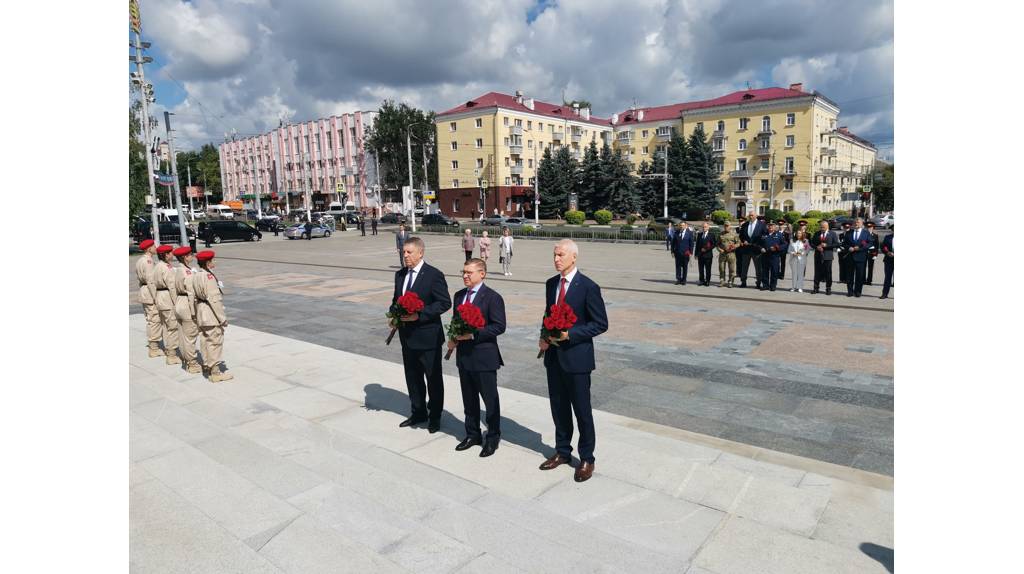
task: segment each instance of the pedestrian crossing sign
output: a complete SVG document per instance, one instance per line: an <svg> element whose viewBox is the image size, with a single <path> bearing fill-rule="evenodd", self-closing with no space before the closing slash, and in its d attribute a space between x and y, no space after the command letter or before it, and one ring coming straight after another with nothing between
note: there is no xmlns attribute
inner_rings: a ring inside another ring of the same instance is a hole
<svg viewBox="0 0 1024 574"><path fill-rule="evenodd" d="M340 194L340 193L344 193L345 189L345 185L346 184L338 182L336 186L336 192Z"/></svg>

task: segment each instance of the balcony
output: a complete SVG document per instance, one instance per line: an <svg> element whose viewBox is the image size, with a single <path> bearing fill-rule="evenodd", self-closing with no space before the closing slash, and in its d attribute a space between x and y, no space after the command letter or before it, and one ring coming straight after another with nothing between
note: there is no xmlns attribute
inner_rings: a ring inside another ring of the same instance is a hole
<svg viewBox="0 0 1024 574"><path fill-rule="evenodd" d="M726 149L722 148L720 149L712 149L711 153L713 158L714 157L723 157L725 154Z"/></svg>
<svg viewBox="0 0 1024 574"><path fill-rule="evenodd" d="M767 156L771 155L772 151L770 147L764 147L758 146L756 150L756 154L760 156Z"/></svg>
<svg viewBox="0 0 1024 574"><path fill-rule="evenodd" d="M787 169L783 171L781 175L784 177L793 177L798 174L797 173L795 169Z"/></svg>
<svg viewBox="0 0 1024 574"><path fill-rule="evenodd" d="M580 160L582 159L582 151L578 149L574 149L570 150L570 155L573 159Z"/></svg>
<svg viewBox="0 0 1024 574"><path fill-rule="evenodd" d="M522 135L523 131L523 130L522 126L518 126L514 125L509 127L509 131L511 135Z"/></svg>
<svg viewBox="0 0 1024 574"><path fill-rule="evenodd" d="M836 149L826 146L822 146L820 149L820 154L827 156L836 156Z"/></svg>
<svg viewBox="0 0 1024 574"><path fill-rule="evenodd" d="M756 171L749 169L742 170L735 170L729 172L729 177L735 179L743 179L750 178L754 177Z"/></svg>
<svg viewBox="0 0 1024 574"><path fill-rule="evenodd" d="M557 131L552 133L552 139L556 141L560 141L564 140L564 131Z"/></svg>
<svg viewBox="0 0 1024 574"><path fill-rule="evenodd" d="M580 133L572 133L570 134L571 140L571 142L576 143L580 143L582 139L582 134Z"/></svg>
<svg viewBox="0 0 1024 574"><path fill-rule="evenodd" d="M659 130L656 134L657 141L670 141L673 135L671 131L672 130L664 131Z"/></svg>
<svg viewBox="0 0 1024 574"><path fill-rule="evenodd" d="M512 175L522 175L523 171L523 165L513 165L511 166L510 167L510 171Z"/></svg>
<svg viewBox="0 0 1024 574"><path fill-rule="evenodd" d="M515 155L521 155L523 152L523 146L520 144L513 144L509 146L509 150L510 154Z"/></svg>
<svg viewBox="0 0 1024 574"><path fill-rule="evenodd" d="M746 197L747 193L748 195L748 190L744 189L743 190L737 189L735 189L731 191L733 197L741 198Z"/></svg>
<svg viewBox="0 0 1024 574"><path fill-rule="evenodd" d="M721 139L725 137L725 131L723 130L716 130L712 132L711 137L717 139Z"/></svg>
<svg viewBox="0 0 1024 574"><path fill-rule="evenodd" d="M769 126L768 128L762 127L757 134L757 137L769 137L774 134L774 132Z"/></svg>

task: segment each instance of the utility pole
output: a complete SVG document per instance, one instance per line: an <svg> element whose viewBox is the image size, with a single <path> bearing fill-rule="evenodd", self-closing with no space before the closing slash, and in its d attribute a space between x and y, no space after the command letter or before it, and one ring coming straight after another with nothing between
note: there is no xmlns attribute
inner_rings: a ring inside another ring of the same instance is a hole
<svg viewBox="0 0 1024 574"><path fill-rule="evenodd" d="M667 143L664 150L664 157L663 190L663 217L668 219L668 210L667 206L668 192L668 151L669 147Z"/></svg>
<svg viewBox="0 0 1024 574"><path fill-rule="evenodd" d="M187 193L189 198L190 208L190 218L195 209L192 194L191 192L192 184L190 168L190 161L187 164L187 180L188 186Z"/></svg>
<svg viewBox="0 0 1024 574"><path fill-rule="evenodd" d="M173 187L174 201L171 202L171 207L177 209L180 236L181 242L179 245L188 245L188 241L187 236L183 213L181 207L180 183L176 169L176 161L175 152L173 144L173 137L169 118L171 114L165 110L164 114L165 124L168 140L168 147L170 159L170 166L173 178Z"/></svg>
<svg viewBox="0 0 1024 574"><path fill-rule="evenodd" d="M261 194L261 183L259 169L259 164L255 161L261 157L261 153L257 143L256 155L250 157L250 161L255 177L255 184L254 195L257 213L257 220L262 219Z"/></svg>
<svg viewBox="0 0 1024 574"><path fill-rule="evenodd" d="M770 170L770 185L769 189L770 195L770 199L768 209L773 209L774 205L774 192L776 183L774 174L775 170L776 160L776 151L773 150L771 163ZM767 216L767 209L765 214Z"/></svg>
<svg viewBox="0 0 1024 574"><path fill-rule="evenodd" d="M536 145L534 147L534 170L535 174L534 179L534 204L535 222L539 227L539 179L538 175L539 171L539 166L537 158L537 149L541 143L538 140Z"/></svg>
<svg viewBox="0 0 1024 574"><path fill-rule="evenodd" d="M375 164L375 185L374 189L375 211L377 217L381 217L381 202L380 175L378 155L377 151L373 153Z"/></svg>
<svg viewBox="0 0 1024 574"><path fill-rule="evenodd" d="M409 181L408 195L413 196L413 176L411 160L411 125L407 127L407 156ZM416 223L414 211L414 196L411 202L413 206L411 210L412 232L416 233ZM403 210L408 209L406 206L409 200L404 193L403 195Z"/></svg>
<svg viewBox="0 0 1024 574"><path fill-rule="evenodd" d="M156 204L156 195L152 157L148 148L152 141L151 137L148 104L153 97L150 85L145 82L143 65L152 61L152 57L142 56L142 50L150 47L150 43L141 41L141 24L138 7L136 0L130 0L130 15L132 28L135 33L135 50L134 61L136 65L136 77L132 79L140 87L141 99L141 120L144 140L146 144L147 176L151 200L151 233L154 241L158 246L160 242L159 231L159 222Z"/></svg>
<svg viewBox="0 0 1024 574"><path fill-rule="evenodd" d="M423 162L424 180L422 186L422 192L421 194L425 196L428 189L428 172L427 163L426 144L423 144L422 148ZM413 207L413 216L415 219L415 204ZM426 213L426 206L423 211Z"/></svg>

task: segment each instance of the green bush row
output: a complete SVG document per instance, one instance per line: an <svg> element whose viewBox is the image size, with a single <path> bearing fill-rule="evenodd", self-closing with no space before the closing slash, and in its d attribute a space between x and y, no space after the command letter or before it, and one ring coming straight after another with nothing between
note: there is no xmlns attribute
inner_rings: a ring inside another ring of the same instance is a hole
<svg viewBox="0 0 1024 574"><path fill-rule="evenodd" d="M576 210L570 210L565 212L564 216L566 223L576 225L582 224L585 220L585 216L584 212Z"/></svg>
<svg viewBox="0 0 1024 574"><path fill-rule="evenodd" d="M594 216L595 222L599 225L607 225L613 220L613 216L612 212L608 210L603 209L594 212Z"/></svg>

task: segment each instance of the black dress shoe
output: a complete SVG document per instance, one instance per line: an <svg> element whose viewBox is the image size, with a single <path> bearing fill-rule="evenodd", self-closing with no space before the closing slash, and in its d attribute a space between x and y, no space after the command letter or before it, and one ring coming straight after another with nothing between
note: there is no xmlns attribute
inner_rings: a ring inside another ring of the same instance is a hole
<svg viewBox="0 0 1024 574"><path fill-rule="evenodd" d="M811 294L819 294L819 290L815 289L813 290L812 290Z"/></svg>
<svg viewBox="0 0 1024 574"><path fill-rule="evenodd" d="M853 297L853 294L851 293L849 293L845 296L849 297Z"/></svg>
<svg viewBox="0 0 1024 574"><path fill-rule="evenodd" d="M469 438L467 437L460 442L455 448L456 451L462 451L474 446L483 444L481 438Z"/></svg>
<svg viewBox="0 0 1024 574"><path fill-rule="evenodd" d="M428 425L428 430L430 434L437 433L440 429L440 421L431 421Z"/></svg>
<svg viewBox="0 0 1024 574"><path fill-rule="evenodd" d="M856 293L854 296L858 298L862 296L861 295L860 293Z"/></svg>
<svg viewBox="0 0 1024 574"><path fill-rule="evenodd" d="M403 428L422 423L428 420L424 418L417 418L411 417L401 422L399 426Z"/></svg>
<svg viewBox="0 0 1024 574"><path fill-rule="evenodd" d="M498 446L496 443L492 444L493 443L489 443L484 445L479 455L481 457L488 457L494 454Z"/></svg>
<svg viewBox="0 0 1024 574"><path fill-rule="evenodd" d="M887 295L883 295L878 298L880 299L888 299L888 296Z"/></svg>
<svg viewBox="0 0 1024 574"><path fill-rule="evenodd" d="M825 296L829 296L831 295L831 291L830 290L826 290L825 294L827 295Z"/></svg>

